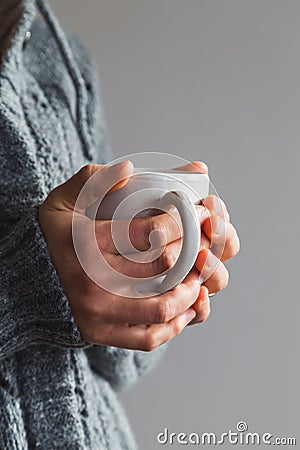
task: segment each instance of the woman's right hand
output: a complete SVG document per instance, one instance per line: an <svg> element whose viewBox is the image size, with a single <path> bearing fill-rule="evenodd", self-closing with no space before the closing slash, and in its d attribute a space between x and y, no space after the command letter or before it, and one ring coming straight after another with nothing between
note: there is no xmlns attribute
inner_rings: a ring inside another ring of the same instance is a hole
<svg viewBox="0 0 300 450"><path fill-rule="evenodd" d="M118 272L130 277L145 278L160 274L173 265L176 259L171 243L177 241L180 236L179 227L169 214L133 219L130 225L130 238L133 245L139 250L147 250L149 246L149 234L153 231L160 233L167 244L161 255L153 261L148 263L134 262L119 254L114 244L111 234L111 220L92 220L85 214L87 208L106 192L109 184L114 185L113 180L123 179L131 175L133 168L132 164L128 161L112 166L104 166L92 164L86 166L64 183L53 190L39 209L39 217L40 225L45 237L52 261L60 278L65 293L69 300L74 317L84 339L89 343L99 344L139 350L150 351L176 336L197 316L197 321L202 322L208 317L210 310L207 287L201 286L198 269L194 268L180 285L170 291L147 298L132 298L115 294L97 285L84 271L76 255L72 238L73 212L85 238L94 229L98 247L105 260ZM92 182L80 204L76 203L79 193L93 174L98 171L97 183ZM112 271L103 267L100 275L108 283L114 283ZM84 239L84 250L88 259L93 254L93 242ZM207 218L207 210L202 206L197 206L201 225ZM117 184L114 189L122 187Z"/></svg>

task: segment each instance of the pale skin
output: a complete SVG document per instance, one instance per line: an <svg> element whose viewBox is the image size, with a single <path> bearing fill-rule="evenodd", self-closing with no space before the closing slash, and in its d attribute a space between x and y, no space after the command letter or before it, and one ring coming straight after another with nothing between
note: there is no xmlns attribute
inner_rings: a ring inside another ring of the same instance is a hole
<svg viewBox="0 0 300 450"><path fill-rule="evenodd" d="M107 345L145 351L150 351L174 338L188 325L205 322L210 314L210 300L208 294L219 292L227 286L229 277L228 272L223 262L237 254L239 250L239 239L236 231L231 223L225 204L217 197L209 196L197 207L202 234L198 257L194 267L182 283L168 292L141 299L124 297L106 291L91 280L81 267L74 250L71 231L73 214L77 197L83 186L96 171L100 170L111 178L127 170L131 163L125 162L116 166L104 166L96 164L89 164L64 183L52 190L39 209L39 220L51 257L71 306L75 320L84 339L89 343ZM181 231L169 214L165 213L151 217L133 219L130 226L130 236L132 244L139 250L147 250L149 246L149 233L155 229L163 233L167 244L160 257L149 263L140 264L126 259L126 255L119 255L114 245L111 234L111 223L107 220L92 220L85 215L86 209L103 193L100 185L86 196L86 204L76 211L83 227L95 227L98 246L104 257L115 270L129 276L145 278L159 274L173 265L179 252L181 241ZM203 162L195 162L180 168L189 171L198 170L203 173L208 173L208 167ZM109 277L109 273L103 273L103 277ZM119 183L114 189L121 188ZM86 251L90 251L87 242ZM208 269L213 266L213 273Z"/></svg>

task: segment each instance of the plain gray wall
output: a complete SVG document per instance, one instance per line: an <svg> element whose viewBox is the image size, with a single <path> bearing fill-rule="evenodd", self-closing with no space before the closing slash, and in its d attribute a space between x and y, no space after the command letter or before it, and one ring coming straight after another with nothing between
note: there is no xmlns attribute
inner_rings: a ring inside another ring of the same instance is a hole
<svg viewBox="0 0 300 450"><path fill-rule="evenodd" d="M229 207L233 222L239 230L242 246L240 255L228 264L231 275L230 285L225 291L214 298L211 317L206 324L190 328L173 341L161 365L122 398L142 450L151 450L162 447L156 444L156 434L166 427L175 432L208 431L219 433L234 429L237 420L245 420L253 432L269 432L276 436L295 436L300 446L299 423L300 414L299 401L299 240L300 92L300 2L295 0L80 0L52 0L52 4L62 23L80 36L98 61L100 71L103 97L111 145L116 156L139 151L163 151L206 161L210 167L212 180Z"/></svg>

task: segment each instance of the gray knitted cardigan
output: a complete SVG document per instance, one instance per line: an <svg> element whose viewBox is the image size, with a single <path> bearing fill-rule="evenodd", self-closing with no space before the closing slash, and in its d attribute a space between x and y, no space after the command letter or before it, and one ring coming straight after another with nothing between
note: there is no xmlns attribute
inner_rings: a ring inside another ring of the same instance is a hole
<svg viewBox="0 0 300 450"><path fill-rule="evenodd" d="M107 162L109 152L102 110L98 100L98 82L93 64L85 50L75 38L66 36L44 0L24 0L22 13L15 27L11 42L2 65L0 77L0 341L0 450L55 449L74 450L135 449L136 445L125 415L117 399L116 390L127 388L155 363L162 350L148 353L87 344L82 338L52 262L37 217L37 209L52 188L64 181L87 162ZM6 5L17 3L6 1ZM37 8L41 14L38 19Z"/></svg>

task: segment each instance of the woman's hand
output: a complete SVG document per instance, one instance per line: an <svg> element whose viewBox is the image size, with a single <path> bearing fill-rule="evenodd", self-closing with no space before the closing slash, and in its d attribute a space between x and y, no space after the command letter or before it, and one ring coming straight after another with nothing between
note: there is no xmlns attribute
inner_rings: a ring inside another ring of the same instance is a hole
<svg viewBox="0 0 300 450"><path fill-rule="evenodd" d="M200 225L206 228L207 237L203 235L202 245L207 248L201 250L195 267L180 285L168 292L148 298L133 298L117 295L99 286L86 274L78 260L72 240L72 227L73 211L82 231L84 238L90 230L95 230L97 246L104 258L115 271L130 277L145 278L157 275L172 267L176 260L180 246L181 232L176 222L171 215L165 213L157 216L132 219L129 230L131 244L139 250L147 250L149 246L149 234L153 231L161 233L167 244L160 256L149 263L135 262L118 253L111 235L111 220L91 220L85 213L87 208L106 192L114 179L125 179L121 184L117 184L113 189L121 188L133 171L130 161L112 166L87 165L70 179L53 190L39 209L40 224L45 236L50 254L70 303L77 324L86 342L148 351L168 341L181 332L187 324L205 321L210 311L207 287L201 285L209 259L203 257L206 251L209 256L214 227L208 221L208 209L213 218L216 207L207 197L208 204L197 206ZM224 280L224 273L218 268L205 283L214 291L224 287L228 280ZM83 204L76 203L80 191L95 172L99 173L98 181L90 186L82 200ZM92 240L84 239L84 247L87 259L91 261L91 268L97 267L93 262L94 249ZM101 278L113 286L115 281L111 270L107 270L104 265L101 269ZM222 255L229 256L228 243ZM119 221L120 233L124 225ZM139 260L138 253L134 259Z"/></svg>
<svg viewBox="0 0 300 450"><path fill-rule="evenodd" d="M69 299L75 320L85 341L92 343L149 351L168 341L181 332L188 323L195 318L196 312L192 305L199 299L200 287L198 270L194 269L181 284L169 292L146 298L129 298L114 294L100 287L90 279L81 266L75 252L72 239L72 225L73 211L77 222L82 228L84 238L90 229L95 229L97 244L106 261L117 271L127 275L141 278L159 274L173 265L173 254L168 246L159 258L150 263L141 264L130 261L116 251L111 234L111 221L99 220L94 221L85 215L86 208L94 203L107 189L108 183L113 184L111 180L124 178L132 173L132 166L130 161L113 166L87 165L70 179L53 190L39 209L39 218L41 227L45 236L50 254L59 276L65 293ZM161 216L133 219L130 228L132 244L141 250L149 247L148 234L154 230L166 230L167 243L179 238L179 231L170 215L162 214ZM100 171L97 183L92 183L81 204L76 204L79 193L85 184L96 171ZM93 266L93 243L85 238L83 247ZM102 268L101 277L114 283L111 271ZM205 207L199 209L204 219L206 214Z"/></svg>

